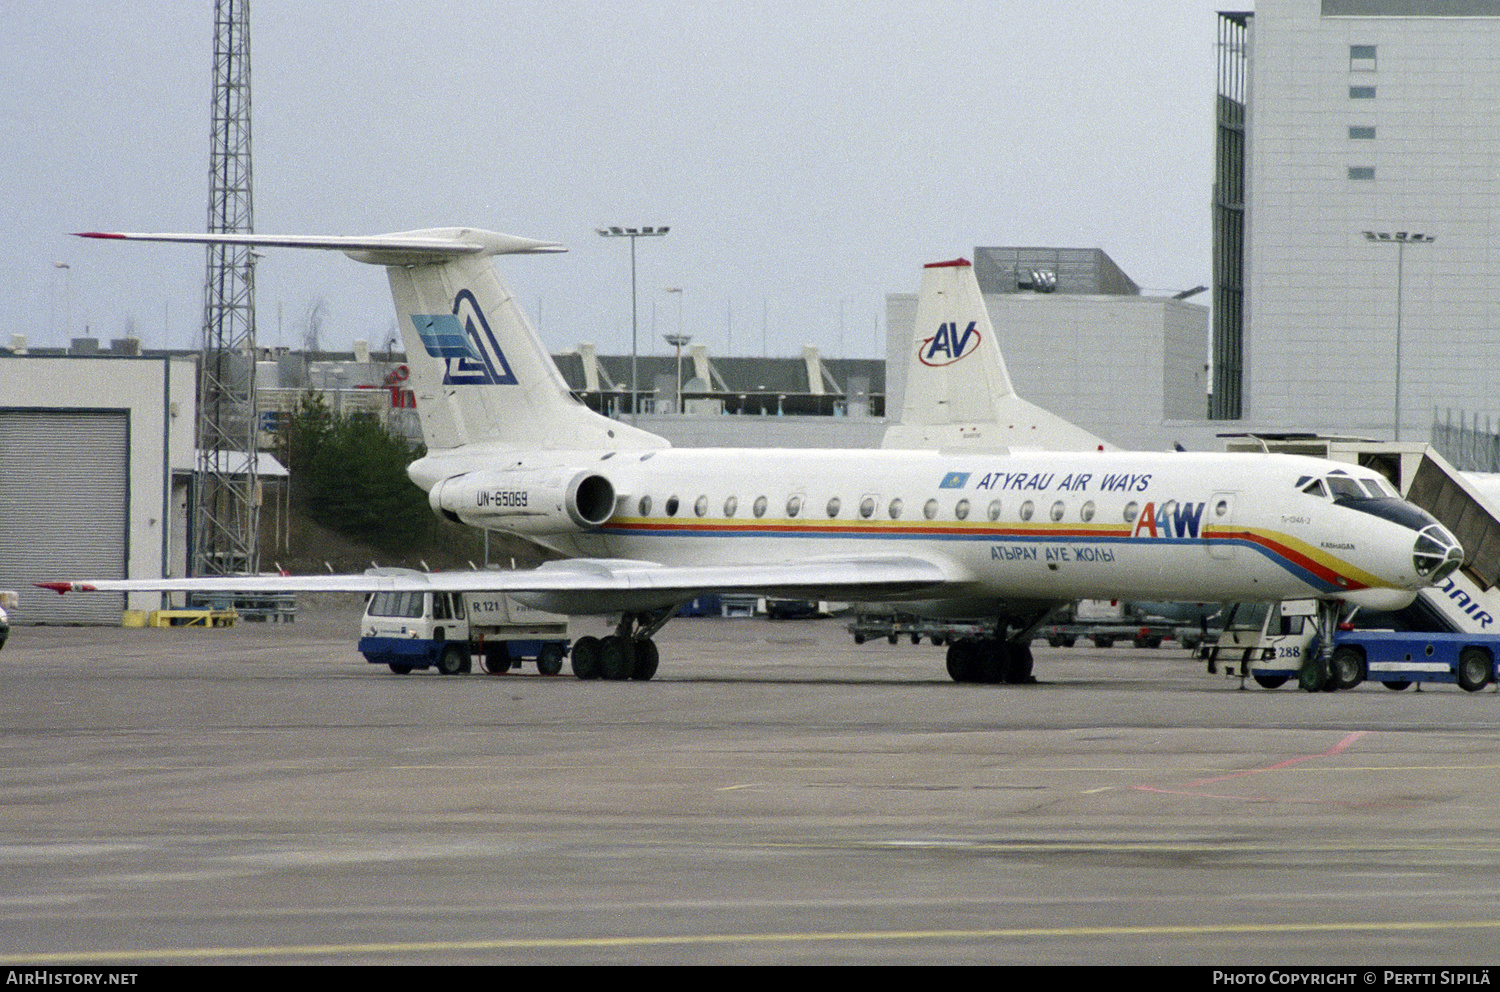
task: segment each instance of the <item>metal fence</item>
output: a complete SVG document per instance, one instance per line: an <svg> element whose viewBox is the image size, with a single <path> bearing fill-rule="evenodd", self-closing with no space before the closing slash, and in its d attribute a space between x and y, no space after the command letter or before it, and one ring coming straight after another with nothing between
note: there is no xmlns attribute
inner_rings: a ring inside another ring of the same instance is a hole
<svg viewBox="0 0 1500 992"><path fill-rule="evenodd" d="M1471 419L1464 411L1458 411L1456 424L1454 410L1448 410L1445 419L1439 419L1438 411L1434 408L1431 445L1459 471L1500 473L1500 423L1492 423L1490 416L1484 416L1482 427L1480 417L1476 412Z"/></svg>

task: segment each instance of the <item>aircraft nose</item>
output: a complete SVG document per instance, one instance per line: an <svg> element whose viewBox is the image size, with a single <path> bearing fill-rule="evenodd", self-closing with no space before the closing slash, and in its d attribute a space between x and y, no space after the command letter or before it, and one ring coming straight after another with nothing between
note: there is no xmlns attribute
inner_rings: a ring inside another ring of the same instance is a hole
<svg viewBox="0 0 1500 992"><path fill-rule="evenodd" d="M1433 584L1440 582L1463 564L1464 552L1458 541L1440 525L1432 524L1421 530L1416 539L1413 551L1413 564L1418 576Z"/></svg>

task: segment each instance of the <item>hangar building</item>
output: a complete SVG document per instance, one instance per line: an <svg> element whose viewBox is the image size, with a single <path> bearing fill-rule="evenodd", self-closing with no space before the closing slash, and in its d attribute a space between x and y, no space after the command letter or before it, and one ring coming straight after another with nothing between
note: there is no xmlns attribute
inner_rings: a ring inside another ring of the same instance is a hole
<svg viewBox="0 0 1500 992"><path fill-rule="evenodd" d="M10 354L0 359L0 588L22 592L12 618L21 623L120 623L121 598L114 596L57 595L30 587L39 578L185 575L188 543L188 499L193 466L196 362L189 357L93 357ZM160 605L155 593L129 596L126 609L150 610Z"/></svg>

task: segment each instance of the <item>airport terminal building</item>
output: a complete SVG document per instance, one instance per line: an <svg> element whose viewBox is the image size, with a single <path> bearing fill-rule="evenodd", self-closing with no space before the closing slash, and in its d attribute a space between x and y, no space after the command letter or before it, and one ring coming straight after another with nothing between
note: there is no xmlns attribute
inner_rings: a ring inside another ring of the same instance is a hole
<svg viewBox="0 0 1500 992"><path fill-rule="evenodd" d="M1500 3L1495 0L1259 0L1253 13L1220 14L1214 241L1213 415L1265 430L1321 430L1388 439L1399 406L1401 440L1426 441L1447 410L1490 415L1494 371L1500 363L1500 144Z"/></svg>

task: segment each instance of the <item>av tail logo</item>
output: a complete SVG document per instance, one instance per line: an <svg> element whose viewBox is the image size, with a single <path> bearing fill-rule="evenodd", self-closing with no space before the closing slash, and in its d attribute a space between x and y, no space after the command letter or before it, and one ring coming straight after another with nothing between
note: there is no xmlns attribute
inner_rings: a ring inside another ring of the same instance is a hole
<svg viewBox="0 0 1500 992"><path fill-rule="evenodd" d="M478 302L470 291L464 289L455 297L452 314L412 314L411 318L427 355L445 360L444 385L505 385L518 383Z"/></svg>
<svg viewBox="0 0 1500 992"><path fill-rule="evenodd" d="M960 336L956 322L943 322L934 336L923 340L918 349L918 358L923 364L934 367L949 365L976 351L982 338L975 321L971 321Z"/></svg>

